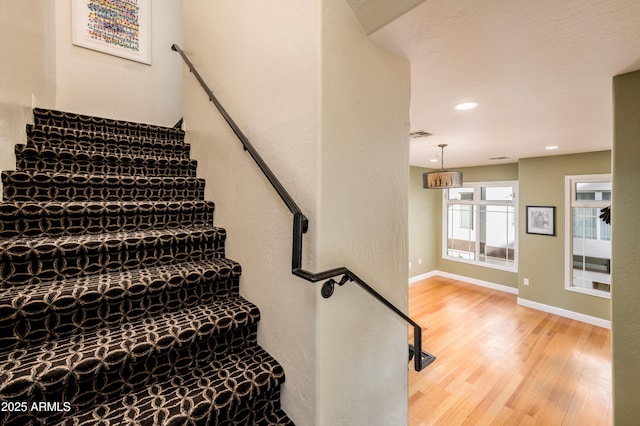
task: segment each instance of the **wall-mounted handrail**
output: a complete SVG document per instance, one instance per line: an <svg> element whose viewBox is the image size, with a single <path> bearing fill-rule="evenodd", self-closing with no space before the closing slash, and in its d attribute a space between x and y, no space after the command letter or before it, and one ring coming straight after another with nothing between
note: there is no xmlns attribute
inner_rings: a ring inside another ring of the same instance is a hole
<svg viewBox="0 0 640 426"><path fill-rule="evenodd" d="M211 101L215 106L241 142L245 150L249 153L282 200L293 215L292 274L311 282L325 281L322 287L321 293L326 299L332 295L336 284L341 286L350 280L354 282L402 319L414 327L414 344L411 350L412 354L421 354L415 357L414 365L415 371L420 371L436 359L432 355L422 351L422 327L414 321L354 273L344 266L320 272L310 272L302 268L302 247L303 235L308 229L308 221L297 204L267 165L248 139L230 116L204 81L184 52L178 45L172 44L171 49L178 52ZM339 276L343 277L338 282L334 279Z"/></svg>

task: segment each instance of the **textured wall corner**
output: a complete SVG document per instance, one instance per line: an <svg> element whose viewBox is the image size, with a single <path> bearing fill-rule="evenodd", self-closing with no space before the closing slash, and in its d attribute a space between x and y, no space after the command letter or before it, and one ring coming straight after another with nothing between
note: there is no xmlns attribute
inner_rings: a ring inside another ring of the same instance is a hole
<svg viewBox="0 0 640 426"><path fill-rule="evenodd" d="M640 308L640 289L637 278L640 274L640 263L638 263L638 253L640 249L640 229L637 224L640 201L637 195L640 178L640 147L638 143L640 136L640 71L614 76L614 124L613 169L612 232L612 325L614 418L615 424L625 425L640 424L640 407L637 402L637 397L640 393Z"/></svg>

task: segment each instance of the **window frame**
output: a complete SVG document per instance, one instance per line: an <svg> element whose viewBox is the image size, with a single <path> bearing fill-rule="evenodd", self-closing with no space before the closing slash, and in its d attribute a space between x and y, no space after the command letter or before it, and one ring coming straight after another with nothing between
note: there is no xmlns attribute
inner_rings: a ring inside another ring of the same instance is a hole
<svg viewBox="0 0 640 426"><path fill-rule="evenodd" d="M449 200L448 195L450 191L446 189L442 191L442 219L441 223L442 231L442 246L441 255L444 260L459 262L487 268L500 270L514 273L518 273L518 257L519 231L518 180L510 181L468 182L463 183L463 188L473 188L473 200ZM448 255L448 209L450 205L467 205L472 206L473 227L470 230L474 233L477 241L479 242L481 238L480 220L481 218L480 210L481 206L509 206L513 207L514 244L513 247L514 253L513 262L513 266L506 266L478 260L479 258L480 244L476 244L475 251L475 255L476 259L469 259L458 257ZM513 196L511 200L482 200L482 189L489 187L504 187L507 186L511 187L513 191Z"/></svg>
<svg viewBox="0 0 640 426"><path fill-rule="evenodd" d="M565 290L594 296L607 299L611 298L611 291L607 291L598 289L590 289L573 284L573 243L574 237L573 208L597 208L597 217L600 209L611 204L611 200L578 200L576 196L576 183L585 183L612 182L612 174L588 174L584 175L565 175L565 257L564 261L565 265L565 275L564 282ZM601 234L601 231L596 230L596 235ZM610 288L614 285L611 281L609 284Z"/></svg>

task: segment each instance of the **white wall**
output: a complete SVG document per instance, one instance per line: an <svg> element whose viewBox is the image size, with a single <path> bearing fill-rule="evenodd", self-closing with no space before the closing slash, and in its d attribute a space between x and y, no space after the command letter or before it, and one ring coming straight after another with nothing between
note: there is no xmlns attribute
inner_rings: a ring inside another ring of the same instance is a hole
<svg viewBox="0 0 640 426"><path fill-rule="evenodd" d="M174 43L182 43L183 22L181 0L152 0L151 46L152 64L147 65L72 45L71 32L72 25L71 12L71 0L55 0L56 93L56 109L119 119L169 126L173 125L182 117L182 96L181 91L182 65L179 56L169 48Z"/></svg>
<svg viewBox="0 0 640 426"><path fill-rule="evenodd" d="M345 0L324 0L322 15L322 127L320 167L321 191L317 243L319 269L347 266L402 310L407 311L408 251L409 116L410 68L408 60L396 56L368 39ZM355 284L351 283L337 289L331 299L318 301L318 415L316 424L330 426L378 425L382 426L407 424L407 325Z"/></svg>
<svg viewBox="0 0 640 426"><path fill-rule="evenodd" d="M312 270L347 265L403 309L407 307L407 224L409 64L370 42L344 0L282 0L278 2L190 0L184 3L185 50L218 97L310 219L311 229L305 236L305 268ZM185 124L200 176L207 179L206 197L216 202L216 224L228 229L228 255L244 265L240 292L262 310L258 341L283 364L287 377L283 392L283 408L298 425L373 425L407 424L407 325L393 317L353 284L338 289L330 300L321 299L318 287L291 275L291 216L188 72L184 74Z"/></svg>

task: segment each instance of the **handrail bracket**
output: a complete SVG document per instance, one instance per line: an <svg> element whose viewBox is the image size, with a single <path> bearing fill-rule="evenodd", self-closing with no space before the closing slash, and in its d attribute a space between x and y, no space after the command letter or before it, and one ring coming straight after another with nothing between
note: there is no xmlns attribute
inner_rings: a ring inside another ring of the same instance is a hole
<svg viewBox="0 0 640 426"><path fill-rule="evenodd" d="M336 281L332 278L327 281L322 285L321 290L321 294L323 298L328 298L332 296L334 292L335 286L336 284L342 286L350 280L350 279L347 275L343 275L340 281Z"/></svg>

